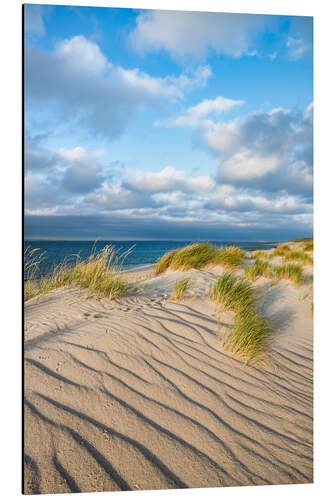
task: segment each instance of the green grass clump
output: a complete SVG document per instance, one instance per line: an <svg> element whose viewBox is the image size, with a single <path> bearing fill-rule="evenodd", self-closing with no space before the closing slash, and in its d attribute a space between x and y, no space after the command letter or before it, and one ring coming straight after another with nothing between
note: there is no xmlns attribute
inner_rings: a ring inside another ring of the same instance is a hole
<svg viewBox="0 0 333 500"><path fill-rule="evenodd" d="M224 249L219 249L214 260L214 264L220 265L226 268L231 269L241 266L243 260L246 256L246 252L239 248L240 247L231 246Z"/></svg>
<svg viewBox="0 0 333 500"><path fill-rule="evenodd" d="M250 281L255 281L258 277L262 276L268 278L272 277L272 267L269 263L269 262L258 259L256 259L254 264L253 264L249 266L244 270L244 274L246 278L252 280Z"/></svg>
<svg viewBox="0 0 333 500"><path fill-rule="evenodd" d="M283 245L279 245L270 255L271 257L282 256L282 257L286 255L287 253L291 251L291 250L290 246L286 244L281 244Z"/></svg>
<svg viewBox="0 0 333 500"><path fill-rule="evenodd" d="M273 331L268 321L254 311L250 311L246 314L239 313L235 315L234 321L234 325L231 331L225 333L223 340L224 347L232 352L241 356L247 365L250 361L260 357L266 352L269 341L273 335Z"/></svg>
<svg viewBox="0 0 333 500"><path fill-rule="evenodd" d="M313 252L314 248L314 246L313 239L312 241L306 242L303 247L304 251L309 251Z"/></svg>
<svg viewBox="0 0 333 500"><path fill-rule="evenodd" d="M210 293L211 298L219 305L229 310L237 312L247 309L253 309L255 304L254 291L253 287L246 279L235 276L232 272L225 272L216 282Z"/></svg>
<svg viewBox="0 0 333 500"><path fill-rule="evenodd" d="M219 250L208 243L197 243L185 247L177 251L172 258L169 267L172 270L186 271L192 268L199 269L203 268L208 264L213 262Z"/></svg>
<svg viewBox="0 0 333 500"><path fill-rule="evenodd" d="M252 258L268 258L268 254L262 250L256 250L252 252L251 255Z"/></svg>
<svg viewBox="0 0 333 500"><path fill-rule="evenodd" d="M171 270L186 271L192 268L197 269L201 269L210 264L213 265L220 265L227 268L232 269L241 265L243 259L246 255L246 252L237 247L232 246L225 248L217 248L208 243L194 243L196 244L189 245L179 250L170 251L158 260L155 269L155 276L169 269Z"/></svg>
<svg viewBox="0 0 333 500"><path fill-rule="evenodd" d="M235 312L234 322L233 327L227 329L223 332L222 339L223 346L231 352L240 356L246 364L261 357L267 352L268 346L268 342L272 335L273 331L267 320L258 314L256 306L256 297L254 288L245 278L236 276L229 272L225 272L216 282L211 291L211 298L221 307Z"/></svg>
<svg viewBox="0 0 333 500"><path fill-rule="evenodd" d="M183 299L184 299L186 290L188 289L190 282L190 278L183 278L185 279L178 280L175 284L170 297L172 300L176 300L179 301Z"/></svg>
<svg viewBox="0 0 333 500"><path fill-rule="evenodd" d="M283 256L284 261L299 261L304 263L305 264L309 263L309 264L313 265L313 259L311 256L304 252L298 251L290 251Z"/></svg>
<svg viewBox="0 0 333 500"><path fill-rule="evenodd" d="M173 250L165 254L165 255L158 259L155 268L155 275L162 273L167 270L167 269L170 265L172 259L176 252L177 251Z"/></svg>
<svg viewBox="0 0 333 500"><path fill-rule="evenodd" d="M88 259L82 260L78 256L75 265L68 265L65 260L54 268L49 274L37 280L28 278L25 284L24 296L24 300L28 300L34 296L42 295L55 289L70 286L75 286L86 290L91 294L97 297L106 297L110 299L114 299L126 295L129 286L119 273L120 266L128 252L127 252L120 257L111 245L106 245L100 252L91 254Z"/></svg>
<svg viewBox="0 0 333 500"><path fill-rule="evenodd" d="M299 264L295 264L290 263L286 264L283 264L279 266L274 266L273 271L274 277L278 278L276 279L281 279L281 278L293 281L295 285L299 285L303 278L303 269L301 265Z"/></svg>

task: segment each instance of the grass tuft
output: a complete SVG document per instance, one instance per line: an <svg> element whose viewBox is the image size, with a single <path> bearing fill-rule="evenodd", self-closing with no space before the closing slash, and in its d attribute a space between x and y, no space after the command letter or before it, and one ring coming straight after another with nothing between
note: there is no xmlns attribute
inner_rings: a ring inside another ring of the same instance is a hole
<svg viewBox="0 0 333 500"><path fill-rule="evenodd" d="M305 264L309 264L313 265L313 259L311 256L304 252L298 251L290 251L283 256L284 261L299 261L304 263Z"/></svg>
<svg viewBox="0 0 333 500"><path fill-rule="evenodd" d="M266 258L266 259L270 256L267 253L262 250L256 250L252 252L251 255L252 258Z"/></svg>
<svg viewBox="0 0 333 500"><path fill-rule="evenodd" d="M304 251L309 251L313 252L314 248L314 246L313 239L312 241L306 242L303 247Z"/></svg>
<svg viewBox="0 0 333 500"><path fill-rule="evenodd" d="M270 278L272 275L272 267L269 262L258 259L257 258L253 264L245 268L244 273L244 274L246 278L252 280L250 281L255 281L258 277L262 276L266 278Z"/></svg>
<svg viewBox="0 0 333 500"><path fill-rule="evenodd" d="M25 301L35 296L42 295L55 289L70 286L76 286L86 290L95 297L106 297L111 300L126 295L129 286L124 280L119 273L121 265L128 254L127 252L119 256L111 245L106 245L100 252L91 254L87 259L81 260L78 255L75 265L68 265L65 260L54 268L49 274L37 280L35 278L35 274L28 273L29 275L25 283L24 296ZM31 269L28 262L27 269ZM32 266L35 269L39 266Z"/></svg>
<svg viewBox="0 0 333 500"><path fill-rule="evenodd" d="M177 251L173 257L171 261L169 266L171 270L175 270L184 271L191 269L191 268L200 269L204 267L213 261L217 255L218 249L214 247L208 243L197 243L185 247Z"/></svg>
<svg viewBox="0 0 333 500"><path fill-rule="evenodd" d="M190 278L183 278L185 279L178 280L175 284L170 297L172 301L173 300L179 301L184 299L186 290L188 289L190 282Z"/></svg>
<svg viewBox="0 0 333 500"><path fill-rule="evenodd" d="M267 320L259 315L256 308L256 297L254 287L244 278L236 276L229 272L225 272L217 281L211 291L211 298L221 307L235 312L234 325L223 332L222 339L223 346L231 352L240 356L246 364L261 357L267 352L268 342L272 335L273 331Z"/></svg>
<svg viewBox="0 0 333 500"><path fill-rule="evenodd" d="M231 246L224 249L218 249L214 262L215 264L220 265L226 268L231 269L238 267L242 264L243 260L246 256L246 252L238 247Z"/></svg>
<svg viewBox="0 0 333 500"><path fill-rule="evenodd" d="M254 311L250 311L246 314L239 313L235 315L233 328L224 335L223 340L224 347L233 353L241 356L247 365L252 360L256 359L263 356L267 350L268 345L273 333L273 331L268 321Z"/></svg>
<svg viewBox="0 0 333 500"><path fill-rule="evenodd" d="M232 246L225 248L218 248L208 243L194 243L196 244L189 245L179 250L175 250L167 253L157 261L155 269L155 276L169 269L181 271L186 271L192 268L197 269L201 269L210 264L220 265L229 269L235 268L241 265L243 259L246 255L246 252L237 247Z"/></svg>
<svg viewBox="0 0 333 500"><path fill-rule="evenodd" d="M280 245L276 248L274 250L270 255L270 257L275 257L279 256L283 257L284 256L291 251L291 250L290 246L286 244L281 244L283 245Z"/></svg>
<svg viewBox="0 0 333 500"><path fill-rule="evenodd" d="M295 264L289 263L287 264L283 264L279 266L274 266L273 271L274 275L277 279L281 279L281 278L293 281L295 285L299 285L302 280L304 275L302 266L299 264Z"/></svg>
<svg viewBox="0 0 333 500"><path fill-rule="evenodd" d="M243 310L253 309L255 304L254 291L253 287L246 279L235 276L232 272L225 272L215 283L210 293L211 298L220 306L238 313Z"/></svg>
<svg viewBox="0 0 333 500"><path fill-rule="evenodd" d="M155 268L155 275L157 275L166 271L170 264L172 259L176 252L177 251L173 250L165 254L165 255L158 259Z"/></svg>

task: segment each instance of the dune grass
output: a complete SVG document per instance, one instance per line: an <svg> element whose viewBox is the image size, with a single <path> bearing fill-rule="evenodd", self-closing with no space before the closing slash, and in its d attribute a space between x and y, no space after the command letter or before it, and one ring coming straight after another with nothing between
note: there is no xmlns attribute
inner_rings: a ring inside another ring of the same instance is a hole
<svg viewBox="0 0 333 500"><path fill-rule="evenodd" d="M245 277L251 281L255 281L258 277L262 276L266 278L271 278L272 276L272 267L270 263L269 262L258 259L257 258L253 264L245 268L244 273Z"/></svg>
<svg viewBox="0 0 333 500"><path fill-rule="evenodd" d="M243 260L246 256L246 252L238 247L230 246L230 247L219 249L212 263L216 264L229 269L233 269L238 267L242 264Z"/></svg>
<svg viewBox="0 0 333 500"><path fill-rule="evenodd" d="M172 258L172 259L168 267L172 270L186 271L192 268L196 269L200 269L204 267L215 260L218 251L219 250L208 243L197 243L185 247L177 251Z"/></svg>
<svg viewBox="0 0 333 500"><path fill-rule="evenodd" d="M253 286L244 278L237 277L231 272L224 272L221 276L215 283L210 292L211 298L219 305L223 308L237 312L254 308L255 304L255 295Z"/></svg>
<svg viewBox="0 0 333 500"><path fill-rule="evenodd" d="M312 253L314 249L314 245L313 240L312 241L306 242L303 246L303 250L306 252L311 251Z"/></svg>
<svg viewBox="0 0 333 500"><path fill-rule="evenodd" d="M183 278L185 279L178 280L175 284L170 297L171 300L179 301L184 299L185 295L190 283L190 278Z"/></svg>
<svg viewBox="0 0 333 500"><path fill-rule="evenodd" d="M287 263L279 266L273 266L273 274L276 279L286 279L292 281L296 286L300 284L304 276L303 269L300 264Z"/></svg>
<svg viewBox="0 0 333 500"><path fill-rule="evenodd" d="M219 265L229 269L233 269L241 265L247 253L237 247L232 246L225 248L218 248L208 243L194 243L196 244L189 245L179 250L175 250L167 253L158 260L155 269L155 276L169 269L175 271L186 271L190 269L201 269L210 264L213 265Z"/></svg>
<svg viewBox="0 0 333 500"><path fill-rule="evenodd" d="M177 251L173 250L165 254L165 255L158 259L155 268L155 275L162 273L167 270L170 264L172 259L176 252Z"/></svg>
<svg viewBox="0 0 333 500"><path fill-rule="evenodd" d="M252 252L251 253L251 257L254 258L258 259L261 258L269 258L269 254L262 250L256 250Z"/></svg>
<svg viewBox="0 0 333 500"><path fill-rule="evenodd" d="M291 247L290 246L286 244L278 245L270 255L270 257L275 257L279 256L283 257L284 256L291 251Z"/></svg>
<svg viewBox="0 0 333 500"><path fill-rule="evenodd" d="M305 264L309 264L313 265L313 259L310 255L303 251L290 251L283 256L283 260L286 261L299 261L304 263Z"/></svg>
<svg viewBox="0 0 333 500"><path fill-rule="evenodd" d="M233 327L223 330L222 341L224 348L235 354L239 355L243 359L245 364L261 358L267 353L269 340L274 333L267 320L258 313L256 305L256 294L253 285L244 278L235 276L232 272L225 272L215 283L211 291L210 296L220 308L235 312Z"/></svg>
<svg viewBox="0 0 333 500"><path fill-rule="evenodd" d="M267 320L254 311L250 311L246 314L239 313L235 315L233 328L223 336L223 344L225 348L234 354L239 355L244 361L246 366L250 362L262 358L267 352L270 340L273 334L273 330Z"/></svg>
<svg viewBox="0 0 333 500"><path fill-rule="evenodd" d="M92 254L86 259L82 259L78 255L75 264L69 265L65 260L58 265L54 267L52 271L40 279L36 279L36 271L38 268L38 262L31 267L28 257L27 261L27 278L25 282L24 293L24 300L47 293L54 289L71 286L75 286L82 289L86 289L88 293L96 297L106 297L111 300L126 295L129 286L119 273L120 268L124 260L129 252L119 255L111 245L107 245L102 250L96 253L93 249Z"/></svg>

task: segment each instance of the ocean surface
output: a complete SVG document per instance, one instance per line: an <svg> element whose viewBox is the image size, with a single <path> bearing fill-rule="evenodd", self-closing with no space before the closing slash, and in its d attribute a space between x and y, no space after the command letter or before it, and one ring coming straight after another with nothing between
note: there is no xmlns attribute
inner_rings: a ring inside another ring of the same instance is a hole
<svg viewBox="0 0 333 500"><path fill-rule="evenodd" d="M146 267L153 265L162 256L167 252L174 249L181 248L189 244L193 243L193 241L90 241L67 241L25 240L25 248L29 247L29 251L36 248L36 255L43 255L43 259L39 267L39 271L41 276L46 274L65 259L69 263L75 263L78 254L83 259L87 258L92 253L93 249L98 252L106 245L112 245L120 256L129 250L128 254L122 266L123 271ZM235 245L245 250L250 251L258 249L267 249L273 247L277 243L269 242L248 242L226 241L210 241L217 247Z"/></svg>

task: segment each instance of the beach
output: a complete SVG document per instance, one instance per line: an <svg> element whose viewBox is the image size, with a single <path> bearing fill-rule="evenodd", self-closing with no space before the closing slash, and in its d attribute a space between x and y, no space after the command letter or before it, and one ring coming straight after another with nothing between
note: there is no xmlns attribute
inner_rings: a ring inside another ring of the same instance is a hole
<svg viewBox="0 0 333 500"><path fill-rule="evenodd" d="M75 287L54 290L40 298L36 297L25 302L24 385L24 454L25 458L24 493L53 493L231 486L308 483L313 482L313 351L312 282L306 280L296 287L291 281L282 278L275 283L261 275L254 283L260 310L275 328L270 353L263 363L245 366L242 359L222 348L220 332L232 324L233 316L229 311L220 312L209 296L210 287L225 270L219 266L183 271L167 271L155 276L153 266L124 273L125 279L137 288L135 292L114 300L90 298ZM175 301L170 298L175 283L184 277L191 279L191 287L183 300ZM304 265L305 276L311 277L313 271L311 265ZM282 257L274 257L271 262L279 263ZM238 268L234 274L241 275L243 270ZM249 255L246 265L252 263Z"/></svg>

